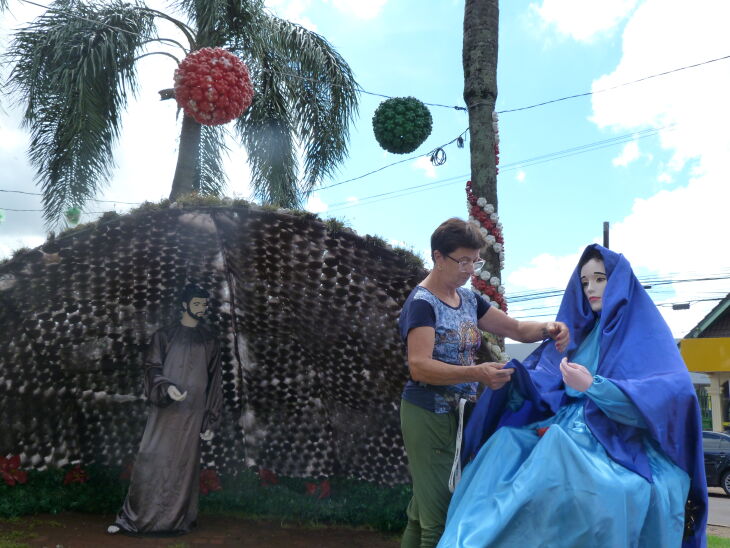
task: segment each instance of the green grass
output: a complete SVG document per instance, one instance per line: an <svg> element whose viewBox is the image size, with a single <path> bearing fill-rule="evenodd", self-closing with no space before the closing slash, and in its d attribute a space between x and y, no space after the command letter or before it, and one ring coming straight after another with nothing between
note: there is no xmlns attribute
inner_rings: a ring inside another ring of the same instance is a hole
<svg viewBox="0 0 730 548"><path fill-rule="evenodd" d="M316 481L296 478L280 478L277 485L262 486L257 474L252 471L245 471L237 475L220 477L223 490L200 496L200 511L209 514L233 514L250 518L271 519L296 525L343 525L353 527L364 527L385 532L400 532L405 525L405 509L412 493L410 486L385 487L361 481L331 478L331 496L323 499L306 495L306 483ZM96 514L114 514L120 509L129 484L119 480L119 469L88 466L89 479L88 483L63 485L64 470L30 471L27 484L10 487L0 483L0 519L44 513L49 514L72 511Z"/></svg>
<svg viewBox="0 0 730 548"><path fill-rule="evenodd" d="M19 523L18 525L11 525L14 527L12 530L6 530L0 531L0 548L27 548L29 545L25 541L29 540L37 536L33 531L24 528L16 529L14 528L16 527L21 527Z"/></svg>
<svg viewBox="0 0 730 548"><path fill-rule="evenodd" d="M730 539L712 536L708 536L708 548L730 548Z"/></svg>

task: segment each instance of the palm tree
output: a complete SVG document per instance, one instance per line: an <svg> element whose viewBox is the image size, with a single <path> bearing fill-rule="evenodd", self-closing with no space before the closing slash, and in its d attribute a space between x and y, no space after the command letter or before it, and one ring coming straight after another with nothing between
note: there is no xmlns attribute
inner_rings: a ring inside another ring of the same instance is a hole
<svg viewBox="0 0 730 548"><path fill-rule="evenodd" d="M346 62L322 36L266 12L262 0L177 0L172 7L187 16L184 22L136 1L55 0L46 12L15 34L7 55L13 65L8 84L24 106L24 124L31 132L29 154L42 189L45 220L50 224L57 222L68 207L80 207L110 180L114 146L121 132L121 119L129 97L138 91L136 64L144 56L159 54L181 60L168 50L150 51L151 46L171 45L186 53L205 47L222 47L238 55L249 67L255 92L252 106L234 122L234 132L247 151L255 196L263 203L294 207L347 156L349 124L357 111L357 86ZM203 126L183 115L177 167L170 199L186 193L219 194L226 182L222 166L226 132L225 126ZM185 38L183 43L158 35L156 24L163 19L175 25ZM174 96L172 90L162 90L162 99ZM304 155L301 167L296 155L299 150Z"/></svg>
<svg viewBox="0 0 730 548"><path fill-rule="evenodd" d="M465 5L463 51L462 59L465 80L464 91L464 100L468 107L470 140L471 171L472 189L477 196L485 197L488 203L498 206L496 167L494 151L495 137L492 125L492 116L497 96L497 81L498 33L499 13L498 0L466 0ZM489 246L484 253L485 269L501 279L499 255Z"/></svg>

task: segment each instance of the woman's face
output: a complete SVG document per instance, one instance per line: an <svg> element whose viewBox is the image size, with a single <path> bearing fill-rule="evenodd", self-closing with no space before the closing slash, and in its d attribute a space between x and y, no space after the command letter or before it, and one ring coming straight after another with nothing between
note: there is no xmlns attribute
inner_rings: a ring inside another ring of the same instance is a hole
<svg viewBox="0 0 730 548"><path fill-rule="evenodd" d="M467 282L474 273L474 263L480 260L480 254L479 249L471 249L461 247L446 255L442 254L438 252L440 260L438 262L440 268L458 287Z"/></svg>
<svg viewBox="0 0 730 548"><path fill-rule="evenodd" d="M596 259L590 259L582 268L580 274L583 291L590 304L591 309L595 312L600 312L602 309L602 301L607 279L604 262Z"/></svg>

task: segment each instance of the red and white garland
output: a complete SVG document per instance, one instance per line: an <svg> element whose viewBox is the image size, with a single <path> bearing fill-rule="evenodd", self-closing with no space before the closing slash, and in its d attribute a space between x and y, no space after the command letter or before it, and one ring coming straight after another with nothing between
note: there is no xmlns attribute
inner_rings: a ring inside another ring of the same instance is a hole
<svg viewBox="0 0 730 548"><path fill-rule="evenodd" d="M477 197L472 190L472 182L468 180L466 188L469 212L469 221L477 225L487 241L488 246L492 248L499 258L501 271L504 267L504 242L501 223L494 205L488 203L485 197ZM483 270L478 275L472 275L472 285L478 292L488 298L491 304L506 312L507 306L504 296L504 288L498 276L492 276L490 272ZM495 138L494 152L497 166L499 162L499 145L498 114L493 112L493 126Z"/></svg>

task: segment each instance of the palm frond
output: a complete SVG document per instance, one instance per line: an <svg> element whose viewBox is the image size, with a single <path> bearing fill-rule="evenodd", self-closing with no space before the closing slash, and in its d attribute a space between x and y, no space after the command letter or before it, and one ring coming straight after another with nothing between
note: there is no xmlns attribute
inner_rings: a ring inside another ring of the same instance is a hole
<svg viewBox="0 0 730 548"><path fill-rule="evenodd" d="M295 159L297 151L303 152L303 163L300 167L296 160L291 167L287 164L286 172L292 177L288 182L276 181L277 194L297 196L296 200L285 205L299 204L304 196L325 178L334 174L338 166L347 156L350 123L357 112L358 98L356 82L347 63L323 37L302 27L264 12L255 19L238 29L238 35L229 45L248 64L254 82L255 96L253 107L259 108L258 117L267 112L287 112L285 130L279 124L283 121L281 117L272 120L272 127L281 128L281 134L296 150L285 150L285 143L278 143L275 150ZM275 98L280 103L274 108L261 106ZM243 134L248 118L248 112L238 126ZM263 188L263 180L254 184L254 188ZM270 154L271 162L278 161ZM285 183L290 188L283 192Z"/></svg>
<svg viewBox="0 0 730 548"><path fill-rule="evenodd" d="M247 151L251 170L251 182L255 196L265 204L275 204L283 207L296 208L301 204L301 196L296 183L296 169L295 144L293 136L294 127L288 109L288 101L271 79L271 75L263 73L256 79L259 80L253 103L246 113L236 121L236 129Z"/></svg>
<svg viewBox="0 0 730 548"><path fill-rule="evenodd" d="M173 5L178 9L187 14L190 22L197 29L196 40L200 47L224 47L243 34L242 29L261 16L263 12L264 4L262 0L177 0Z"/></svg>
<svg viewBox="0 0 730 548"><path fill-rule="evenodd" d="M112 150L120 131L120 116L127 104L128 96L136 91L135 59L144 42L154 37L153 17L142 10L143 5L118 1L108 2L63 1L54 3L47 12L16 33L7 54L13 66L9 80L11 90L24 106L24 123L31 133L29 155L42 188L45 220L50 224L56 223L67 207L82 206L108 179L113 162Z"/></svg>
<svg viewBox="0 0 730 548"><path fill-rule="evenodd" d="M323 37L298 25L273 16L269 16L263 21L258 23L259 38L253 42L256 46L251 53L250 62L255 66L254 71L262 71L271 76L270 81L286 99L295 133L296 142L304 154L300 191L307 193L325 178L334 175L338 165L348 156L349 126L358 110L357 85L351 70L345 61ZM266 58L266 65L258 62L261 58Z"/></svg>
<svg viewBox="0 0 730 548"><path fill-rule="evenodd" d="M202 126L201 135L200 152L195 177L195 190L198 194L220 196L227 183L227 178L222 166L223 155L228 153L229 149L224 139L227 134L224 126Z"/></svg>

